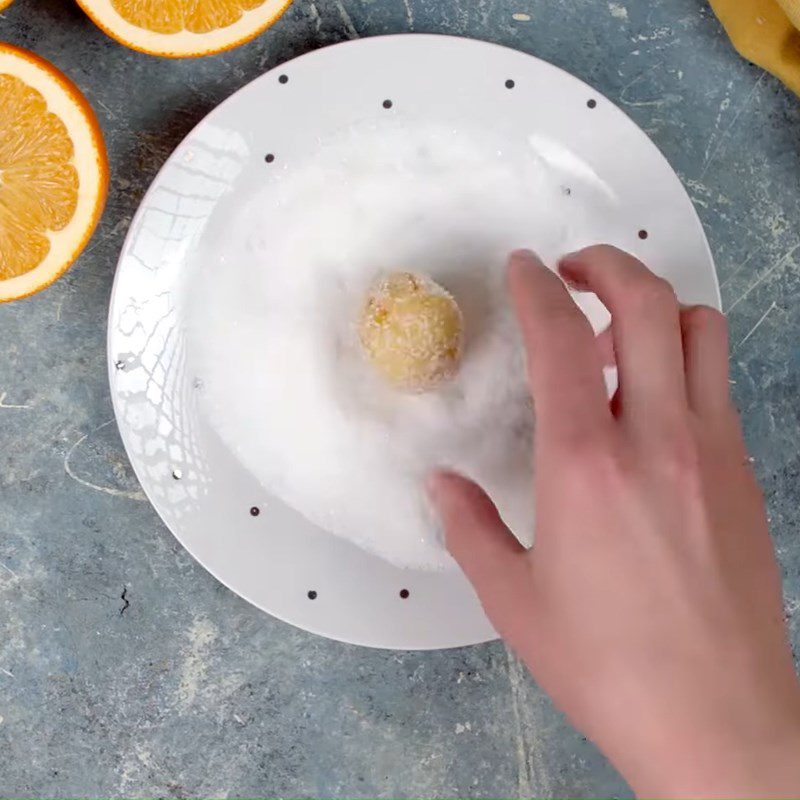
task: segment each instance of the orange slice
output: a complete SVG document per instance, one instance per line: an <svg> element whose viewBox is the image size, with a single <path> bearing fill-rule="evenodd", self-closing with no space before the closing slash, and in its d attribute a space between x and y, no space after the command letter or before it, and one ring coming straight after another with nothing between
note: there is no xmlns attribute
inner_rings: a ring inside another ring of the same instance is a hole
<svg viewBox="0 0 800 800"><path fill-rule="evenodd" d="M154 55L179 58L208 55L233 48L253 38L275 22L290 4L292 0L78 0L79 4L94 22L111 37L130 48Z"/></svg>
<svg viewBox="0 0 800 800"><path fill-rule="evenodd" d="M101 215L107 191L108 167L102 136L94 114L79 90L53 66L32 53L0 42L0 209L0 302L22 298L41 290L61 276L83 250Z"/></svg>

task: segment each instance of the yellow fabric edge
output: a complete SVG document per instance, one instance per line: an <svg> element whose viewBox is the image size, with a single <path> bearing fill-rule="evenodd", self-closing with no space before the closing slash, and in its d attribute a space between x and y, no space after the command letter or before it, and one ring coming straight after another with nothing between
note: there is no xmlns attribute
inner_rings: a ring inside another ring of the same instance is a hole
<svg viewBox="0 0 800 800"><path fill-rule="evenodd" d="M765 69L783 81L791 90L800 95L800 33L793 20L800 26L800 0L710 0L711 5L729 35L734 46L742 56Z"/></svg>

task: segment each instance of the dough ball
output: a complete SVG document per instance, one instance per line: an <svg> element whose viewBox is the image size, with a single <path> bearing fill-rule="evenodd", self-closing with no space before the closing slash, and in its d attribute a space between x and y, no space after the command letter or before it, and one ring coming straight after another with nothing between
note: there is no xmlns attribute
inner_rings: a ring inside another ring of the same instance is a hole
<svg viewBox="0 0 800 800"><path fill-rule="evenodd" d="M456 373L461 358L463 337L463 321L461 311L451 295L431 279L407 272L397 272L389 275L372 287L363 307L359 324L359 336L368 359L387 382L398 389L411 392L423 392L433 389Z"/></svg>

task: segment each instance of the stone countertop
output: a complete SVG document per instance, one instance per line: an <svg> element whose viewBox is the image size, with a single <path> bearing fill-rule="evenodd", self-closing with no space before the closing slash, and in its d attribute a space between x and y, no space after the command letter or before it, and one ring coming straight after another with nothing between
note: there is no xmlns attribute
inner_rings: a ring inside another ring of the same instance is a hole
<svg viewBox="0 0 800 800"><path fill-rule="evenodd" d="M199 60L165 61L130 51L106 37L69 0L17 0L0 18L0 38L35 51L65 71L84 91L104 127L111 163L110 196L100 228L77 264L62 280L38 297L0 308L0 662L0 796L412 796L417 797L628 796L630 790L592 746L575 733L500 643L431 654L371 651L317 638L272 619L229 592L196 564L163 526L135 483L116 431L106 378L105 335L107 306L117 255L134 211L159 167L191 127L228 95L264 71L300 53L349 38L410 31L447 33L495 41L545 58L594 85L623 108L651 136L679 172L709 233L731 326L733 387L766 496L784 576L787 614L795 647L800 643L800 211L800 102L766 73L738 58L702 0L298 0L271 30L232 52Z"/></svg>

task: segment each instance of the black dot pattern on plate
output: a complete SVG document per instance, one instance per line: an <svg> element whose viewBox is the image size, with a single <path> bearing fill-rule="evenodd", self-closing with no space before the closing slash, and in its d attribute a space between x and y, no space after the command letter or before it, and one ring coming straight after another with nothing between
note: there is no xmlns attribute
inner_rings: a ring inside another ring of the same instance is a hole
<svg viewBox="0 0 800 800"><path fill-rule="evenodd" d="M410 595L410 593L408 589L401 589L399 593L400 598L403 599L407 599Z"/></svg>
<svg viewBox="0 0 800 800"><path fill-rule="evenodd" d="M283 74L281 74L278 79L280 84L285 84L287 83L289 79L287 75Z"/></svg>
<svg viewBox="0 0 800 800"><path fill-rule="evenodd" d="M313 600L315 600L318 596L316 591L314 590L308 590L307 595L308 599Z"/></svg>
<svg viewBox="0 0 800 800"><path fill-rule="evenodd" d="M265 159L266 163L270 163L274 162L275 158L274 154L270 153L268 153L265 157Z"/></svg>
<svg viewBox="0 0 800 800"><path fill-rule="evenodd" d="M505 82L505 87L508 89L513 89L515 86L515 81L512 79L507 79Z"/></svg>
<svg viewBox="0 0 800 800"><path fill-rule="evenodd" d="M182 479L182 470L178 468L177 468L173 470L172 475L173 479L178 480Z"/></svg>
<svg viewBox="0 0 800 800"><path fill-rule="evenodd" d="M259 516L260 512L260 509L256 506L254 506L250 508L250 512L249 512L251 516L255 517Z"/></svg>
<svg viewBox="0 0 800 800"><path fill-rule="evenodd" d="M393 101L389 99L385 99L382 104L384 109L391 109L393 106Z"/></svg>
<svg viewBox="0 0 800 800"><path fill-rule="evenodd" d="M120 360L116 360L114 365L116 370L123 370L125 367L125 363L123 360L119 359Z"/></svg>
<svg viewBox="0 0 800 800"><path fill-rule="evenodd" d="M649 236L648 230L643 229L638 232L639 239L643 240L647 239Z"/></svg>
<svg viewBox="0 0 800 800"><path fill-rule="evenodd" d="M597 101L594 99L590 99L587 101L587 105L589 109L593 109L597 107Z"/></svg>

